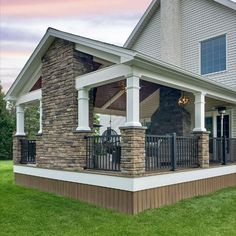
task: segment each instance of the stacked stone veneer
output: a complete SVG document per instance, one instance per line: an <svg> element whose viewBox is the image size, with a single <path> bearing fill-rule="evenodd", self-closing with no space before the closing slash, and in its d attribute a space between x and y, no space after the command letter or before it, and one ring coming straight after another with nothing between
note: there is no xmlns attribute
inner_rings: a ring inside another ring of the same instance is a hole
<svg viewBox="0 0 236 236"><path fill-rule="evenodd" d="M209 167L209 132L194 132L193 134L199 139L198 142L198 154L199 166L203 168L205 168Z"/></svg>
<svg viewBox="0 0 236 236"><path fill-rule="evenodd" d="M142 128L143 127L137 128L122 127L121 129L120 127L122 139L121 146L121 170L122 174L133 176L136 176L141 175L145 173L145 133L146 129Z"/></svg>
<svg viewBox="0 0 236 236"><path fill-rule="evenodd" d="M27 138L24 136L13 136L13 160L14 164L20 164L21 160L21 140L23 140Z"/></svg>
<svg viewBox="0 0 236 236"><path fill-rule="evenodd" d="M161 87L160 90L160 103L159 107L156 112L155 112L151 118L151 124L150 131L148 131L152 134L159 135L164 135L168 134L173 133L175 132L177 135L182 136L190 135L191 131L191 116L189 112L185 110L185 108L178 105L178 100L181 96L181 92L182 91L171 88L165 87Z"/></svg>
<svg viewBox="0 0 236 236"><path fill-rule="evenodd" d="M85 164L85 146L86 148L84 137L87 133L76 133L75 131L78 124L78 111L77 92L75 88L75 77L96 70L98 65L93 62L93 57L89 55L76 51L73 43L60 39L56 39L52 44L42 59L42 93L43 115L43 134L37 138L37 155L36 153L37 166L47 168L79 170L84 168ZM92 102L90 102L90 116L92 116ZM92 117L90 120L90 125L92 125Z"/></svg>

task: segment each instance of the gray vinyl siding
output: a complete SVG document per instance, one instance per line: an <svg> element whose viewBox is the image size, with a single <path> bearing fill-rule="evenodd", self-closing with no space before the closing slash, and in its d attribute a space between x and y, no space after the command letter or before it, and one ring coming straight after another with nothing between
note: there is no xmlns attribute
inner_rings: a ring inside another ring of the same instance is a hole
<svg viewBox="0 0 236 236"><path fill-rule="evenodd" d="M231 127L232 133L232 138L236 138L236 106L233 110L232 108L231 115L231 120L232 118L231 123L232 129Z"/></svg>
<svg viewBox="0 0 236 236"><path fill-rule="evenodd" d="M218 36L226 34L226 47L227 52L226 71L218 72L206 75L203 75L213 80L230 86L236 87L236 12L229 8L210 0L181 0L181 11L182 17L181 21L182 29L181 35L182 61L181 66L186 69L195 73L200 74L200 42L207 39Z"/></svg>
<svg viewBox="0 0 236 236"><path fill-rule="evenodd" d="M158 8L154 14L149 22L141 33L136 41L132 47L132 49L139 51L148 55L156 58L160 58L160 8Z"/></svg>

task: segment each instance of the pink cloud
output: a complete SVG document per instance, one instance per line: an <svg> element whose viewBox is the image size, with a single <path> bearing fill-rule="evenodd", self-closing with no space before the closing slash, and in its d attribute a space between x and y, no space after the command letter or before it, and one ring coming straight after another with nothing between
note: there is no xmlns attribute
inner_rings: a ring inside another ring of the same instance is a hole
<svg viewBox="0 0 236 236"><path fill-rule="evenodd" d="M39 1L25 0L16 1L18 0L11 0L9 1L3 1L1 9L1 14L4 16L29 17L52 17L61 16L82 15L97 14L123 12L142 12L147 7L151 0L134 1L120 0L113 1L107 0L79 0L70 0L66 1L62 0L43 0Z"/></svg>

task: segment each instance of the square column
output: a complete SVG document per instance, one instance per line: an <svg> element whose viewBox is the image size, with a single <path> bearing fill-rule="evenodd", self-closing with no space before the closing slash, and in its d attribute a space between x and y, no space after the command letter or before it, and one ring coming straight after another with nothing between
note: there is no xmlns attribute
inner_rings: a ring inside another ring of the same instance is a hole
<svg viewBox="0 0 236 236"><path fill-rule="evenodd" d="M38 134L42 134L42 118L43 114L42 105L42 99L40 99L39 102L40 102L39 109L40 116L39 119L39 129Z"/></svg>
<svg viewBox="0 0 236 236"><path fill-rule="evenodd" d="M195 128L194 127L193 132L206 132L205 123L205 93L201 92L194 94L195 96Z"/></svg>
<svg viewBox="0 0 236 236"><path fill-rule="evenodd" d="M140 80L138 76L131 76L126 79L127 83L126 92L126 116L127 120L126 121L125 126L130 127L142 127L142 126L139 120L139 104L140 98L139 100L139 95L140 85L139 87Z"/></svg>
<svg viewBox="0 0 236 236"><path fill-rule="evenodd" d="M24 127L24 109L22 105L16 105L16 132L15 136L25 136Z"/></svg>
<svg viewBox="0 0 236 236"><path fill-rule="evenodd" d="M80 88L78 91L78 126L76 130L77 131L81 132L86 131L91 131L91 130L89 126L89 92L87 88Z"/></svg>

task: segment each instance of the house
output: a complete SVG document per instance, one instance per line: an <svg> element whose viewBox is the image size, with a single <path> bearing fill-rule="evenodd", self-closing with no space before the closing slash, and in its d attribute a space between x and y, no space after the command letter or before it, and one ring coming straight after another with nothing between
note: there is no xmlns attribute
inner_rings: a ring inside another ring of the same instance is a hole
<svg viewBox="0 0 236 236"><path fill-rule="evenodd" d="M123 47L113 45L49 28L6 95L6 99L16 103L17 124L13 147L15 183L40 189L132 214L151 208L173 203L185 198L209 193L228 186L236 186L236 51L236 4L228 0L160 0L154 0L145 13ZM119 136L109 128L103 136L97 136L92 133L93 113L126 116L126 121ZM38 104L40 111L40 129L36 140L27 140L24 128L24 106L30 103ZM142 123L149 125L144 127Z"/></svg>

